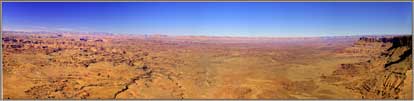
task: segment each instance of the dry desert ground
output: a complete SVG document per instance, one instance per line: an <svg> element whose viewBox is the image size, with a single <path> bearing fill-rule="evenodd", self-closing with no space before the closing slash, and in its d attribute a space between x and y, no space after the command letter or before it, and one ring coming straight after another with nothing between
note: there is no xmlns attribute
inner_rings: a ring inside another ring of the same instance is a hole
<svg viewBox="0 0 414 101"><path fill-rule="evenodd" d="M412 99L412 36L357 36L272 38L266 37L230 37L196 36L137 35L95 34L11 32L7 31L2 33L3 99L10 99Z"/></svg>

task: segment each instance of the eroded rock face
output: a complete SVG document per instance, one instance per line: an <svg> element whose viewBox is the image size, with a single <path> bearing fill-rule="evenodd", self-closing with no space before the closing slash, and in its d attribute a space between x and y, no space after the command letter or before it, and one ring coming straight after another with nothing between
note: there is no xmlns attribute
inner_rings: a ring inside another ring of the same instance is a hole
<svg viewBox="0 0 414 101"><path fill-rule="evenodd" d="M19 34L7 33L3 35L3 58L4 98L9 99L348 99L371 98L411 98L410 84L411 72L402 66L407 64L410 58L408 39L389 38L367 39L363 37L360 41L360 49L372 45L390 44L388 48L371 48L372 52L383 51L382 56L366 62L361 62L358 57L347 56L343 57L336 57L336 52L351 46L358 38L354 37L350 39L336 38L325 41L317 39L276 39L265 42L261 39L252 40L247 42L237 42L246 38L228 38L220 39L208 37L199 39L185 39L165 37L145 38L138 36L106 35L48 34L36 33ZM326 73L331 73L338 66L342 66L331 75ZM320 75L329 75L324 77L319 81ZM86 37L86 40L79 40Z"/></svg>
<svg viewBox="0 0 414 101"><path fill-rule="evenodd" d="M342 51L343 55L353 56L360 57L373 57L377 56L386 51L386 49L390 48L392 46L392 42L393 42L392 38L386 37L361 37L353 46Z"/></svg>
<svg viewBox="0 0 414 101"><path fill-rule="evenodd" d="M345 79L342 80L347 87L361 94L361 98L366 99L412 99L412 51L412 45L411 36L400 36L392 38L381 38L380 40L376 40L364 38L361 38L362 41L366 41L374 43L379 44L378 42L385 43L389 43L389 42L393 45L387 49L380 55L376 57L365 62L358 63L352 64L342 64L340 68L333 73L333 77L339 77ZM343 81L348 79L349 82Z"/></svg>

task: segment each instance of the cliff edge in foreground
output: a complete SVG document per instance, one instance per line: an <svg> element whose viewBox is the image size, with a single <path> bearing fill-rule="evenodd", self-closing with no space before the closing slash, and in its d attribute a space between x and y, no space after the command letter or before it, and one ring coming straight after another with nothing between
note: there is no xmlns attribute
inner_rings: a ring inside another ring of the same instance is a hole
<svg viewBox="0 0 414 101"><path fill-rule="evenodd" d="M329 77L322 77L325 79L329 79L336 78L335 84L338 84L346 86L346 88L350 89L356 93L359 93L362 99L412 99L412 36L398 36L390 38L374 38L372 42L380 42L390 44L392 44L392 46L385 50L378 56L371 59L367 61L353 64L343 64ZM361 38L361 40L369 40L366 38Z"/></svg>

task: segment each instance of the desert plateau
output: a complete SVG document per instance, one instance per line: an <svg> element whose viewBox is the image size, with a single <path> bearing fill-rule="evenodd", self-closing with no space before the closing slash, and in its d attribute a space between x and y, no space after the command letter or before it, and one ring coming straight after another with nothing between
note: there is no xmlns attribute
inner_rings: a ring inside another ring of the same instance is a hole
<svg viewBox="0 0 414 101"><path fill-rule="evenodd" d="M8 31L2 31L2 61L3 99L409 99L413 99L412 82L412 35L397 35L371 36L367 35L353 36L307 37L237 37L215 36L184 36L152 35L130 35L103 33L34 32Z"/></svg>

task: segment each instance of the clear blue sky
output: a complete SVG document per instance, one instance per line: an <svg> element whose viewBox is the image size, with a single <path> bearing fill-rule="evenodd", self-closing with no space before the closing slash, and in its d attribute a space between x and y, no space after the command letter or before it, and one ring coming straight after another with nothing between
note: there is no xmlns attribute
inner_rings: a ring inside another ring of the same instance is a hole
<svg viewBox="0 0 414 101"><path fill-rule="evenodd" d="M128 2L102 2L98 3L94 2L68 3L61 2L53 3L40 2L24 3L19 3L3 2L3 29L8 30L43 31L69 31L92 32L104 32L138 34L155 34L178 35L192 35L257 36L321 36L344 35L379 34L411 34L412 10L412 3L408 2L353 2L295 2L289 3L285 2L191 2Z"/></svg>

